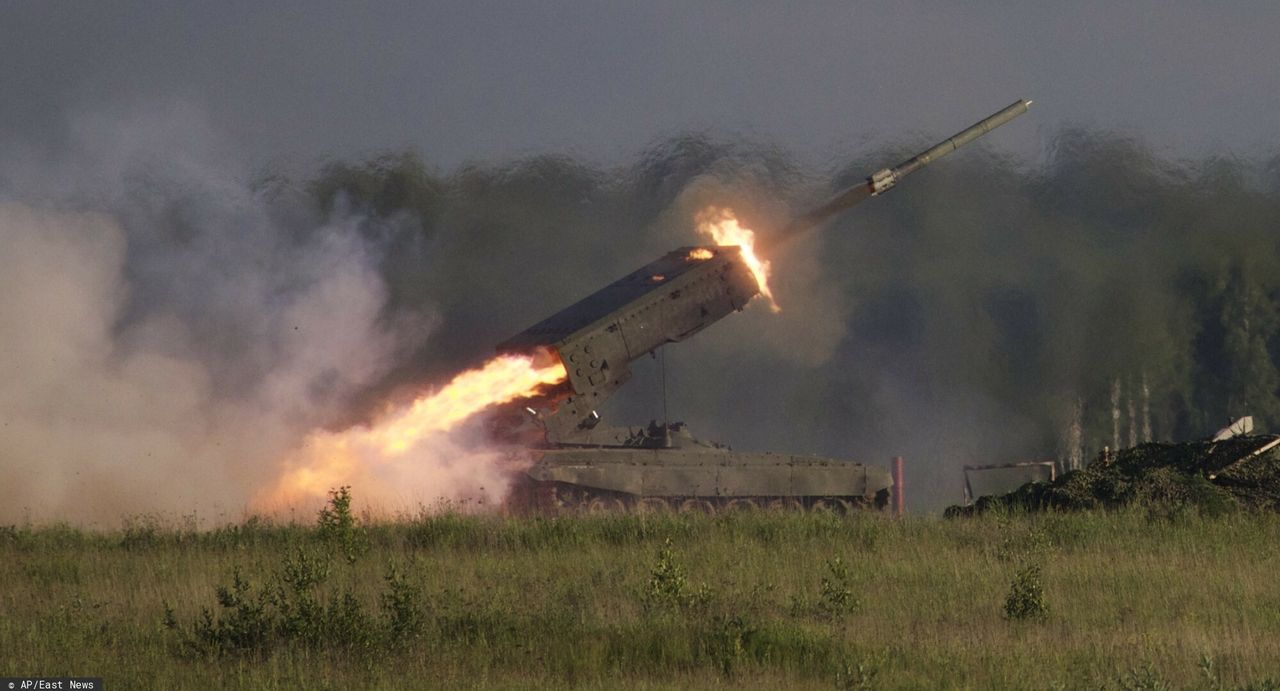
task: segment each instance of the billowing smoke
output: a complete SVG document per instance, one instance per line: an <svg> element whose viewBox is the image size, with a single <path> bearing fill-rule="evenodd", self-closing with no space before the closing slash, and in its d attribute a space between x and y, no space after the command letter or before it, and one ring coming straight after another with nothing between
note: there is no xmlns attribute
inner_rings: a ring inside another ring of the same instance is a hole
<svg viewBox="0 0 1280 691"><path fill-rule="evenodd" d="M390 317L384 313L386 286L378 272L379 248L359 235L357 218L317 216L304 206L251 189L246 175L221 155L215 139L191 113L179 108L163 113L77 121L65 150L5 161L0 219L0 325L4 355L0 362L0 457L4 473L0 517L6 520L110 521L143 511L239 519L251 492L277 472L273 465L308 429L347 416L351 398L397 363L405 344L419 343L431 325L429 308Z"/></svg>
<svg viewBox="0 0 1280 691"><path fill-rule="evenodd" d="M438 172L413 154L393 154L282 178L245 170L195 112L175 106L81 117L56 152L11 146L0 168L0 351L0 520L117 520L122 515L154 511L237 519L313 429L357 425L490 356L494 344L678 245L698 243L692 216L705 205L726 206L765 236L812 203L930 142L918 141L849 158L836 173L803 169L782 152L752 143L689 135L655 144L632 165L609 171L556 155ZM880 464L896 454L907 456L914 509L957 501L963 463L1087 457L1108 444L1202 435L1231 415L1252 414L1271 431L1280 423L1279 271L1280 159L1167 161L1142 144L1103 133L1068 131L1057 136L1046 166L1033 170L976 145L932 167L773 256L780 314L753 306L636 368L635 380L601 412L618 425L668 416L687 421L696 435L745 449L816 453ZM462 495L490 496L501 475L465 465L473 439L450 439L448 452L380 480L403 491L398 508Z"/></svg>

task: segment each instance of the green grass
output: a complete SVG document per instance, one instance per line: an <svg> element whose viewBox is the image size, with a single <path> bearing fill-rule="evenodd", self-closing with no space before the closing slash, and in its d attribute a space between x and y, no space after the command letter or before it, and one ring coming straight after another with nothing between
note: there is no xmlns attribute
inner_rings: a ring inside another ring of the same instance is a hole
<svg viewBox="0 0 1280 691"><path fill-rule="evenodd" d="M996 515L965 519L759 515L520 519L442 515L391 524L359 525L330 518L320 527L254 522L207 531L151 518L132 519L117 533L88 533L61 526L0 528L0 654L5 674L101 675L110 688L400 688L407 687L768 688L1262 688L1280 677L1280 517L1268 514L1156 517L1150 512ZM1011 617L1009 600L1027 595L1013 583L1036 565L1043 615Z"/></svg>

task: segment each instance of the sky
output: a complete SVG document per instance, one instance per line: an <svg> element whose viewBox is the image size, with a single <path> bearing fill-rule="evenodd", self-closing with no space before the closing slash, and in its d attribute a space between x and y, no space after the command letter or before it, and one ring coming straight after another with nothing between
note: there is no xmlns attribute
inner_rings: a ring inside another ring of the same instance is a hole
<svg viewBox="0 0 1280 691"><path fill-rule="evenodd" d="M772 143L819 165L847 159L850 152L901 137L944 136L1021 97L1036 100L1032 121L1002 133L995 146L1034 161L1044 159L1055 133L1067 125L1106 129L1138 136L1157 151L1174 157L1221 153L1246 157L1274 151L1280 139L1280 5L1273 2L881 3L835 2L511 2L385 2L370 4L311 2L138 3L9 2L0 9L0 141L53 142L85 112L179 102L198 111L254 165L310 165L317 161L414 147L438 170L547 153L572 155L599 165L623 164L655 141L690 130Z"/></svg>

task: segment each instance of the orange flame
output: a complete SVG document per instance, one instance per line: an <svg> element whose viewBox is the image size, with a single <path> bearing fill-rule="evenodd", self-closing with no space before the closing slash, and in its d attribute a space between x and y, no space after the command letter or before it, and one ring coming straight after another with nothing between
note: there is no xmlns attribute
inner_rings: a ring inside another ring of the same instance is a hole
<svg viewBox="0 0 1280 691"><path fill-rule="evenodd" d="M694 248L687 256L687 260L692 261L703 261L708 260L714 257L714 253L710 250L706 248Z"/></svg>
<svg viewBox="0 0 1280 691"><path fill-rule="evenodd" d="M434 435L447 432L473 415L490 406L539 395L549 387L567 380L567 371L557 356L551 364L536 362L533 356L501 355L474 369L463 372L438 391L421 396L406 408L391 411L372 425L351 428L341 432L317 430L309 434L301 447L286 462L287 469L271 489L259 495L255 503L267 510L277 509L303 501L324 498L329 490L365 478L380 465L390 464L415 448L430 442Z"/></svg>
<svg viewBox="0 0 1280 691"><path fill-rule="evenodd" d="M777 312L781 311L773 295L768 283L770 272L770 262L759 258L755 253L755 234L752 230L742 227L731 210L726 208L708 207L695 216L698 232L708 236L718 245L738 246L745 262L755 278L761 294L767 301L772 311Z"/></svg>

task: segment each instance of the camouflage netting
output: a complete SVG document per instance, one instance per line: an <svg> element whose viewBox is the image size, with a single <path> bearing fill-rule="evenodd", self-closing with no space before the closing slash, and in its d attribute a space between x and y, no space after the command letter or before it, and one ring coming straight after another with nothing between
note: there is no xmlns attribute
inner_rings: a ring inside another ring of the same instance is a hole
<svg viewBox="0 0 1280 691"><path fill-rule="evenodd" d="M953 506L946 511L947 516L964 516L1000 508L1014 508L1034 511L1047 509L1066 510L1113 508L1135 504L1177 507L1186 506L1213 513L1228 511L1241 507L1280 511L1280 444L1274 444L1280 436L1242 436L1218 442L1148 443L1097 458L1085 468L1067 474L1051 483L1039 482L1029 483L1008 494L982 496L971 506Z"/></svg>

